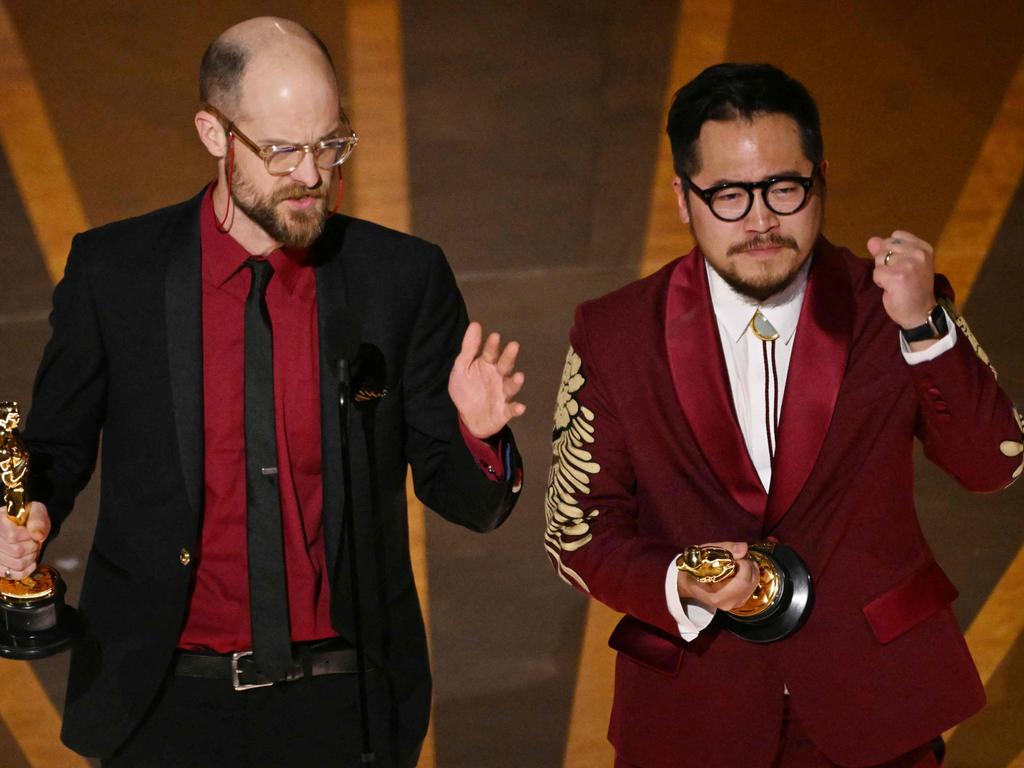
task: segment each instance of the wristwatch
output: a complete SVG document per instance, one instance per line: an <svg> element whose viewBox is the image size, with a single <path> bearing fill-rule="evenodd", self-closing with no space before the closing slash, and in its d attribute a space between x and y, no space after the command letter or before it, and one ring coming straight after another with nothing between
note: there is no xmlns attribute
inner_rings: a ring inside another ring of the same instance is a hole
<svg viewBox="0 0 1024 768"><path fill-rule="evenodd" d="M905 341L909 343L917 341L943 338L948 332L945 312L939 304L935 304L929 313L925 323L909 329L901 328L901 333Z"/></svg>

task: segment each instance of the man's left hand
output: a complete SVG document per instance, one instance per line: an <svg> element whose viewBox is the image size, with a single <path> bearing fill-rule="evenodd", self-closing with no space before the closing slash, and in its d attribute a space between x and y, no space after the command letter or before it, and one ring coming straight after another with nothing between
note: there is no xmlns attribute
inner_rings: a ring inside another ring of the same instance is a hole
<svg viewBox="0 0 1024 768"><path fill-rule="evenodd" d="M486 439L498 433L511 419L524 414L526 405L512 400L524 384L525 375L514 370L516 357L519 351L519 342L511 341L502 350L500 335L495 331L489 335L481 351L482 328L479 323L471 322L463 338L461 350L454 363L449 379L449 393L466 428L477 438Z"/></svg>
<svg viewBox="0 0 1024 768"><path fill-rule="evenodd" d="M936 302L934 292L934 260L932 246L911 233L897 230L889 238L871 237L866 244L875 262L873 280L883 291L883 305L890 318L905 330L924 324Z"/></svg>

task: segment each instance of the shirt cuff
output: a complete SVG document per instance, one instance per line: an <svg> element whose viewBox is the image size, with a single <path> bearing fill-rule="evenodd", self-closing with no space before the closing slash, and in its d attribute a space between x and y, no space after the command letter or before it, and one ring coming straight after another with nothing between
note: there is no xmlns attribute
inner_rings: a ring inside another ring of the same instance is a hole
<svg viewBox="0 0 1024 768"><path fill-rule="evenodd" d="M501 432L486 440L473 436L459 416L458 421L461 434L466 446L477 463L490 480L497 482L504 481L506 474L505 463L502 459L506 452L506 441L502 436Z"/></svg>
<svg viewBox="0 0 1024 768"><path fill-rule="evenodd" d="M701 630L707 627L713 619L715 612L692 600L682 601L679 594L677 582L679 570L676 565L676 558L672 558L666 575L665 590L666 601L669 612L676 621L679 633L682 639L688 642L696 639Z"/></svg>
<svg viewBox="0 0 1024 768"><path fill-rule="evenodd" d="M908 364L913 365L933 360L954 347L957 337L955 324L947 311L943 309L946 319L946 323L948 330L947 334L939 339L936 343L923 350L917 351L912 351L908 343L901 332L899 335L901 348L904 358Z"/></svg>

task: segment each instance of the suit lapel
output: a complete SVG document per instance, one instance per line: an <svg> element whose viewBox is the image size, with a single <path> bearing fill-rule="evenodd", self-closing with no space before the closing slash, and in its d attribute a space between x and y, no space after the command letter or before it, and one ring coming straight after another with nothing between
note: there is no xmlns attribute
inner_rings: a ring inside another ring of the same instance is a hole
<svg viewBox="0 0 1024 768"><path fill-rule="evenodd" d="M186 496L192 511L198 520L202 505L204 458L202 309L201 254L199 211L202 193L185 206L185 213L171 226L166 242L160 245L169 255L165 279L165 316L170 380L174 417Z"/></svg>
<svg viewBox="0 0 1024 768"><path fill-rule="evenodd" d="M841 256L835 248L822 237L816 245L789 369L765 521L765 533L770 532L788 511L804 486L814 466L828 430L846 367L851 339L854 310L851 281Z"/></svg>
<svg viewBox="0 0 1024 768"><path fill-rule="evenodd" d="M342 468L341 438L338 407L339 389L335 373L337 361L328 359L332 339L338 330L330 327L331 321L347 315L348 304L345 275L341 253L345 231L344 218L334 217L328 221L328 229L315 245L312 254L316 279L316 292L320 365L323 489L323 521L328 572L334 575L338 558L343 529L343 515L348 511L343 509L344 487Z"/></svg>
<svg viewBox="0 0 1024 768"><path fill-rule="evenodd" d="M700 250L696 249L677 264L669 281L666 309L665 332L669 363L676 395L701 451L713 472L737 503L757 518L763 516L767 497L750 459L735 413L708 287L705 262ZM711 361L703 365L698 361Z"/></svg>

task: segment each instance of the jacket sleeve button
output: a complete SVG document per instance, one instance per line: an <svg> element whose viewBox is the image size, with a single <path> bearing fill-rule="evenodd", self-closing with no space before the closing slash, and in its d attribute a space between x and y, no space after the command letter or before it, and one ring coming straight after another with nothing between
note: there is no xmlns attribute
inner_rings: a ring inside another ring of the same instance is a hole
<svg viewBox="0 0 1024 768"><path fill-rule="evenodd" d="M179 561L182 566L188 566L191 561L191 555L188 549L182 548L179 554Z"/></svg>

